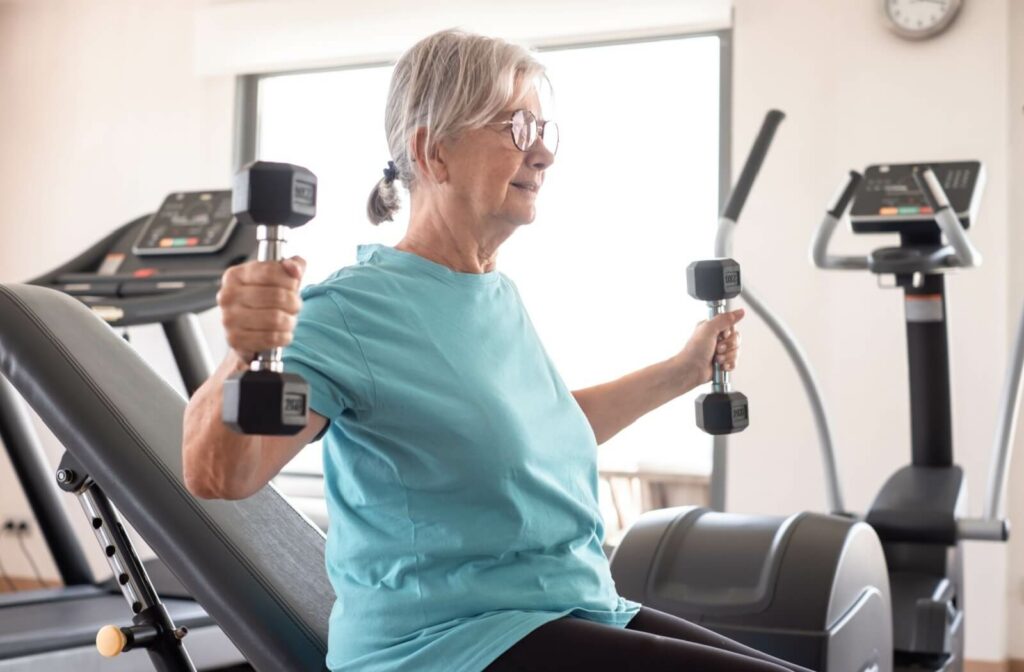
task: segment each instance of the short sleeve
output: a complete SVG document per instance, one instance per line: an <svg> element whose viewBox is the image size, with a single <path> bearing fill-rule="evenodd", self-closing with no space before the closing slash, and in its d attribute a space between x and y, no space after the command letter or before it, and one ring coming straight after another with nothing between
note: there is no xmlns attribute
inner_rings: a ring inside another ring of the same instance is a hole
<svg viewBox="0 0 1024 672"><path fill-rule="evenodd" d="M374 385L362 348L349 328L340 299L334 293L315 286L302 290L303 305L299 314L292 343L283 350L284 370L301 375L310 385L310 408L331 421L348 409L361 413L370 412L374 399Z"/></svg>

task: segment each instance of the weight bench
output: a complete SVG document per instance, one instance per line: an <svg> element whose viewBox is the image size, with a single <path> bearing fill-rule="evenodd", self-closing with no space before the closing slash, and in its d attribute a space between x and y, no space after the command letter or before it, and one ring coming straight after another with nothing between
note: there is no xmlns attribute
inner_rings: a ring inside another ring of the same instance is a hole
<svg viewBox="0 0 1024 672"><path fill-rule="evenodd" d="M270 486L244 501L207 501L194 498L184 487L181 470L181 442L184 399L160 378L110 327L79 302L60 292L29 285L0 285L0 373L10 381L63 445L68 455L108 496L122 516L136 529L191 595L204 608L253 667L267 672L325 670L328 618L336 595L325 574L323 533ZM126 604L122 624L127 625L133 614ZM151 651L157 669L178 669L161 663ZM141 658L139 652L122 654Z"/></svg>

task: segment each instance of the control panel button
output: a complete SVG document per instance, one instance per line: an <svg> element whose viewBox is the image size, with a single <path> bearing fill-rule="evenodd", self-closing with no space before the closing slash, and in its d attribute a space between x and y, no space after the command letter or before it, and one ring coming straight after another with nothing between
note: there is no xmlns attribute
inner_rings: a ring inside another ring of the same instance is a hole
<svg viewBox="0 0 1024 672"><path fill-rule="evenodd" d="M219 252L228 242L236 224L231 211L231 191L224 191L178 193L170 195L144 226L132 248L136 255L191 255L201 252L208 253Z"/></svg>

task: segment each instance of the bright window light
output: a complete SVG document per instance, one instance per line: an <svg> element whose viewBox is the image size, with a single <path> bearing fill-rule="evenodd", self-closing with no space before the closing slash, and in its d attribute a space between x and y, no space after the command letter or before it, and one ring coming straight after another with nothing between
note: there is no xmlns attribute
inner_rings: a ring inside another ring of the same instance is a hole
<svg viewBox="0 0 1024 672"><path fill-rule="evenodd" d="M720 154L720 39L715 35L618 44L578 47L541 52L554 90L554 105L544 113L558 121L562 143L555 163L547 172L535 222L514 234L501 249L497 267L515 281L550 356L571 390L601 383L670 357L681 349L697 321L706 317L705 307L685 293L685 268L690 261L711 256L717 215ZM258 158L299 163L317 173L320 186L317 219L290 234L289 250L309 260L306 282L318 282L340 267L354 263L357 244L377 242L392 245L402 237L409 212L404 207L395 221L375 228L365 220L365 200L389 159L384 133L384 110L391 66L378 66L266 77L259 82ZM649 414L600 447L601 468L658 470L699 474L710 473L711 441L694 426L694 392ZM320 447L309 447L287 467L291 472L321 473Z"/></svg>

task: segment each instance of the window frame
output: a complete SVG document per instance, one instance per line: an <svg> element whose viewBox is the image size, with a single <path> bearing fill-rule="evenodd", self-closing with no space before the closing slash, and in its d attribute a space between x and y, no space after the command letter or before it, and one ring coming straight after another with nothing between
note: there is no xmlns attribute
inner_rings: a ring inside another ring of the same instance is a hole
<svg viewBox="0 0 1024 672"><path fill-rule="evenodd" d="M723 207L731 186L732 168L731 164L732 142L732 30L727 30L675 33L618 39L568 41L535 48L540 54L544 52L705 37L718 37L720 53L719 64L719 160L718 193L719 209ZM368 60L344 65L294 69L276 72L254 73L236 76L236 82L233 151L233 172L258 157L258 139L259 127L258 118L259 86L262 81L273 77L344 71L393 65L395 60Z"/></svg>
<svg viewBox="0 0 1024 672"><path fill-rule="evenodd" d="M719 41L719 148L718 203L720 211L731 188L732 174L732 70L733 54L732 31L728 29L694 32L680 32L615 39L594 39L568 40L536 47L539 53L670 40L717 37ZM275 77L354 70L394 65L395 61L374 59L339 65L239 75L236 79L233 150L233 169L236 170L258 157L259 111L259 87L262 82ZM279 484L285 494L290 494L288 483L296 484L296 495L308 493L308 487L298 487L299 483L312 479L323 480L323 474L293 471L281 474L285 477ZM724 451L716 440L713 446L710 480L714 482L717 474L724 473Z"/></svg>

